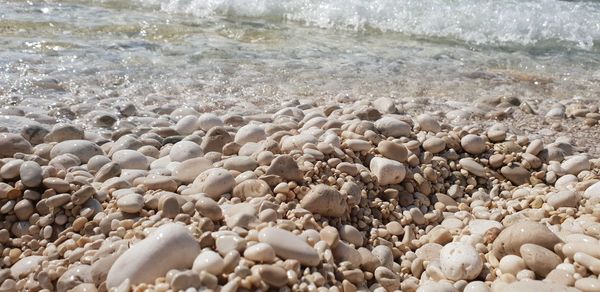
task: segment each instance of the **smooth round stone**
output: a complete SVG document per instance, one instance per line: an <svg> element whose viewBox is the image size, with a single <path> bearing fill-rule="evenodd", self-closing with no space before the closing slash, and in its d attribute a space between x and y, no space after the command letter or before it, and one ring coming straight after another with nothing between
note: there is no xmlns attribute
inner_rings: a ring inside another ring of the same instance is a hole
<svg viewBox="0 0 600 292"><path fill-rule="evenodd" d="M532 244L525 244L520 247L520 252L523 259L528 268L533 271L539 276L544 277L559 264L562 262L561 258L553 252L545 248L538 245Z"/></svg>
<svg viewBox="0 0 600 292"><path fill-rule="evenodd" d="M20 174L21 182L27 187L35 187L41 184L43 178L41 166L37 162L31 161L26 161L21 164L20 169Z"/></svg>
<svg viewBox="0 0 600 292"><path fill-rule="evenodd" d="M244 198L263 197L268 194L272 194L271 190L269 186L265 181L257 179L249 179L242 182L235 187L232 194L236 197Z"/></svg>
<svg viewBox="0 0 600 292"><path fill-rule="evenodd" d="M547 203L555 209L562 207L566 207L577 208L580 199L578 193L568 190L560 191L556 193L549 193L547 199Z"/></svg>
<svg viewBox="0 0 600 292"><path fill-rule="evenodd" d="M489 292L492 290L484 283L486 282L478 281L472 281L474 282L470 282L464 287L463 292Z"/></svg>
<svg viewBox="0 0 600 292"><path fill-rule="evenodd" d="M193 115L187 115L179 120L176 124L174 128L179 134L184 135L188 135L192 133L196 130L197 117Z"/></svg>
<svg viewBox="0 0 600 292"><path fill-rule="evenodd" d="M176 223L169 223L159 227L143 240L133 245L116 260L109 271L106 280L106 285L108 289L119 286L125 279L129 279L131 285L136 285L142 283L154 283L155 278L162 277L171 269L190 269L200 251L200 247L198 243L189 233L185 227Z"/></svg>
<svg viewBox="0 0 600 292"><path fill-rule="evenodd" d="M111 162L111 159L106 156L102 155L98 155L91 157L87 164L87 168L90 172L94 173L98 171L101 167Z"/></svg>
<svg viewBox="0 0 600 292"><path fill-rule="evenodd" d="M385 140L378 143L377 149L384 157L400 162L405 162L408 156L408 152L405 146L400 144Z"/></svg>
<svg viewBox="0 0 600 292"><path fill-rule="evenodd" d="M523 220L513 224L503 229L493 243L493 251L496 258L501 258L508 254L520 255L520 248L523 244L530 243L538 245L548 249L553 250L555 244L562 242L553 232L544 225L539 223L527 220Z"/></svg>
<svg viewBox="0 0 600 292"><path fill-rule="evenodd" d="M397 275L391 270L385 267L381 266L381 267L376 268L374 275L378 283L388 291L394 291L399 289L400 287L400 283L399 276Z"/></svg>
<svg viewBox="0 0 600 292"><path fill-rule="evenodd" d="M16 279L20 279L20 278L29 274L35 271L39 267L41 263L46 257L42 256L29 256L23 258L19 260L10 267L10 272L12 276Z"/></svg>
<svg viewBox="0 0 600 292"><path fill-rule="evenodd" d="M202 271L205 271L211 274L218 276L222 273L225 265L223 258L217 253L211 250L204 250L197 256L193 262L192 271L199 273Z"/></svg>
<svg viewBox="0 0 600 292"><path fill-rule="evenodd" d="M429 114L422 114L416 117L416 119L422 131L432 132L436 133L441 131L441 127L436 118L435 118Z"/></svg>
<svg viewBox="0 0 600 292"><path fill-rule="evenodd" d="M200 174L208 169L212 168L212 162L207 159L202 157L199 157L186 160L182 162L175 167L172 172L172 176L183 183L188 184L193 182Z"/></svg>
<svg viewBox="0 0 600 292"><path fill-rule="evenodd" d="M599 181L588 187L584 192L583 197L588 198L588 199L594 197L600 197L600 181Z"/></svg>
<svg viewBox="0 0 600 292"><path fill-rule="evenodd" d="M486 172L484 167L480 164L471 158L463 158L459 160L459 164L460 164L462 168L475 175L479 177L486 177Z"/></svg>
<svg viewBox="0 0 600 292"><path fill-rule="evenodd" d="M191 141L180 141L174 144L171 148L169 154L171 161L177 161L182 162L194 158L202 157L203 153L202 148L197 144Z"/></svg>
<svg viewBox="0 0 600 292"><path fill-rule="evenodd" d="M578 182L578 178L575 176L571 174L567 174L567 175L562 176L556 180L554 184L555 188L560 189L567 189L568 185L572 185Z"/></svg>
<svg viewBox="0 0 600 292"><path fill-rule="evenodd" d="M278 266L272 265L256 265L252 267L253 273L256 273L259 278L265 283L270 286L278 288L283 287L288 283L288 277L286 271L282 268Z"/></svg>
<svg viewBox="0 0 600 292"><path fill-rule="evenodd" d="M332 247L333 255L334 258L337 263L346 262L350 262L352 267L358 268L361 263L361 254L354 248L350 245L340 240L336 245Z"/></svg>
<svg viewBox="0 0 600 292"><path fill-rule="evenodd" d="M244 257L255 262L267 263L271 263L276 259L276 255L274 249L268 244L260 242L253 245L247 248L244 252Z"/></svg>
<svg viewBox="0 0 600 292"><path fill-rule="evenodd" d="M97 155L103 155L103 151L99 146L92 142L85 140L69 140L58 143L54 146L50 152L51 159L60 155L65 154L72 154L76 156L82 163L87 163L90 158Z"/></svg>
<svg viewBox="0 0 600 292"><path fill-rule="evenodd" d="M357 228L351 225L345 225L340 228L339 233L341 239L349 243L353 244L357 248L363 245L363 236Z"/></svg>
<svg viewBox="0 0 600 292"><path fill-rule="evenodd" d="M267 138L267 136L264 130L261 126L254 124L247 124L239 129L235 135L234 141L240 145L244 145L245 143L252 142L259 142Z"/></svg>
<svg viewBox="0 0 600 292"><path fill-rule="evenodd" d="M144 170L148 168L148 158L139 152L133 150L126 149L120 150L115 152L112 157L112 161L118 164L123 169L140 169Z"/></svg>
<svg viewBox="0 0 600 292"><path fill-rule="evenodd" d="M471 280L477 277L483 268L483 263L480 258L478 252L470 245L458 242L453 242L444 246L440 252L440 261L441 269L448 279L456 281L461 280Z"/></svg>
<svg viewBox="0 0 600 292"><path fill-rule="evenodd" d="M473 234L477 234L484 235L489 229L493 228L497 228L501 230L503 229L503 227L502 223L496 221L483 219L474 219L469 222L469 229L472 235Z"/></svg>
<svg viewBox="0 0 600 292"><path fill-rule="evenodd" d="M17 217L20 221L24 221L29 220L30 216L34 213L34 206L30 201L26 199L22 199L14 205L13 210L13 211Z"/></svg>
<svg viewBox="0 0 600 292"><path fill-rule="evenodd" d="M300 170L298 165L294 159L289 155L281 155L276 157L272 160L271 164L267 170L266 175L276 175L280 176L283 180L288 181L302 181L304 178L304 173Z"/></svg>
<svg viewBox="0 0 600 292"><path fill-rule="evenodd" d="M22 136L18 134L8 133L0 133L0 158L8 157L12 157L16 153L23 153L27 154L32 153L32 145Z"/></svg>
<svg viewBox="0 0 600 292"><path fill-rule="evenodd" d="M289 152L293 150L301 150L305 144L317 144L318 142L317 138L313 135L306 133L300 133L302 134L291 136L286 136L281 139L281 149L285 152Z"/></svg>
<svg viewBox="0 0 600 292"><path fill-rule="evenodd" d="M347 208L346 198L336 189L323 184L319 184L311 188L311 189L302 199L300 203L303 208L313 213L319 214L323 216L332 217L339 217L345 215Z"/></svg>
<svg viewBox="0 0 600 292"><path fill-rule="evenodd" d="M355 152L368 151L372 146L370 142L360 139L348 139L342 144L344 145L348 148Z"/></svg>
<svg viewBox="0 0 600 292"><path fill-rule="evenodd" d="M392 250L388 246L382 245L378 245L371 250L371 254L376 258L379 260L380 265L388 268L392 268L394 262L394 258Z"/></svg>
<svg viewBox="0 0 600 292"><path fill-rule="evenodd" d="M223 121L216 115L212 113L204 113L198 117L196 125L197 127L198 128L206 132L213 128L214 127L221 127L225 125Z"/></svg>
<svg viewBox="0 0 600 292"><path fill-rule="evenodd" d="M370 165L370 169L372 173L376 176L380 185L398 184L404 180L406 174L406 170L405 166L401 163L397 161L385 158L379 157L375 157L371 159Z"/></svg>
<svg viewBox="0 0 600 292"><path fill-rule="evenodd" d="M500 171L502 175L512 182L516 186L524 184L529 183L530 172L519 164L517 163L512 163L512 164L502 167Z"/></svg>
<svg viewBox="0 0 600 292"><path fill-rule="evenodd" d="M411 130L411 126L405 122L399 120L391 117L383 117L376 121L375 126L380 133L388 137L393 137L397 138L405 136L410 136Z"/></svg>
<svg viewBox="0 0 600 292"><path fill-rule="evenodd" d="M223 217L222 209L213 199L205 197L201 197L196 201L195 208L201 215L207 217L212 220L215 221L221 220Z"/></svg>
<svg viewBox="0 0 600 292"><path fill-rule="evenodd" d="M486 148L485 145L485 140L480 136L472 134L468 134L461 138L461 146L467 153L471 154L476 155L480 154L484 152Z"/></svg>
<svg viewBox="0 0 600 292"><path fill-rule="evenodd" d="M224 160L223 163L223 168L227 169L228 170L235 170L241 172L249 171L253 171L258 167L258 163L253 158L246 156L236 156Z"/></svg>
<svg viewBox="0 0 600 292"><path fill-rule="evenodd" d="M232 191L235 186L235 178L227 170L220 168L211 168L201 173L194 181L192 185L192 190L198 192L205 193L211 198L218 200L222 194L227 193Z"/></svg>
<svg viewBox="0 0 600 292"><path fill-rule="evenodd" d="M525 262L524 261L521 257L514 255L507 255L501 258L499 262L499 268L502 272L503 273L508 273L516 276L518 272L526 268Z"/></svg>
<svg viewBox="0 0 600 292"><path fill-rule="evenodd" d="M583 279L578 279L575 283L575 288L579 289L584 292L595 292L600 291L600 281L599 279L589 278L581 278Z"/></svg>
<svg viewBox="0 0 600 292"><path fill-rule="evenodd" d="M266 227L260 231L258 237L260 242L263 242L268 244L274 249L277 256L286 259L293 259L297 260L302 264L309 266L317 266L320 262L319 256L316 250L309 245L298 236L286 230L273 227Z"/></svg>
<svg viewBox="0 0 600 292"><path fill-rule="evenodd" d="M257 213L256 209L252 204L248 203L237 203L239 204L227 205L223 206L224 215L226 224L231 228L238 227L246 228L247 229L256 224L257 220Z"/></svg>
<svg viewBox="0 0 600 292"><path fill-rule="evenodd" d="M233 141L233 138L227 131L224 127L214 127L208 131L202 140L201 147L205 153L212 152L210 151L218 152L222 152L223 146Z"/></svg>
<svg viewBox="0 0 600 292"><path fill-rule="evenodd" d="M80 128L76 126L69 124L55 124L49 133L43 138L46 143L55 142L62 142L68 140L79 140L84 139L84 131Z"/></svg>
<svg viewBox="0 0 600 292"><path fill-rule="evenodd" d="M423 142L423 147L425 150L435 154L441 152L445 150L446 144L444 140L440 138L436 137L433 137L429 138Z"/></svg>
<svg viewBox="0 0 600 292"><path fill-rule="evenodd" d="M140 211L143 207L144 205L144 201L143 197L139 194L135 193L130 193L132 194L128 194L121 197L117 200L117 206L118 206L120 210L126 213L136 213Z"/></svg>
<svg viewBox="0 0 600 292"><path fill-rule="evenodd" d="M581 171L588 170L590 169L591 165L590 161L588 157L584 155L578 155L570 158L566 160L561 163L561 167L566 173L576 175L580 173Z"/></svg>
<svg viewBox="0 0 600 292"><path fill-rule="evenodd" d="M575 282L575 280L573 276L573 273L559 268L557 267L548 274L544 280L546 282L555 283L560 285L569 286L573 286Z"/></svg>

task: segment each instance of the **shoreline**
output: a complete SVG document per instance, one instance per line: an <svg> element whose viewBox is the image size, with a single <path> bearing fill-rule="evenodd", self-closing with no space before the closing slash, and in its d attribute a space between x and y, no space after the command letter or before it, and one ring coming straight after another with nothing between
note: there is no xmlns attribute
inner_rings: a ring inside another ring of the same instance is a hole
<svg viewBox="0 0 600 292"><path fill-rule="evenodd" d="M91 111L77 122L94 126L85 130L73 123L51 126L17 124L16 133L0 133L0 210L4 219L0 224L0 291L36 290L41 291L103 291L182 290L201 287L216 291L265 290L270 287L296 291L508 291L546 289L591 291L599 287L600 257L595 248L600 240L597 203L600 195L598 132L599 108L590 101L571 100L536 103L528 99L495 98L459 103L450 111L425 98L360 100L342 96L333 101L286 101L273 113L248 115L201 113L191 108L159 108L150 116L132 103L114 105L117 114ZM3 115L26 116L22 109L3 108Z"/></svg>

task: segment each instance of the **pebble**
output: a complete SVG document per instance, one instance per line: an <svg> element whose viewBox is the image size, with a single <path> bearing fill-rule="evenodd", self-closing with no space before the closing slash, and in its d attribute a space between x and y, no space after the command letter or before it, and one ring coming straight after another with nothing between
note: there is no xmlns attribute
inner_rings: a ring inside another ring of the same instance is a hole
<svg viewBox="0 0 600 292"><path fill-rule="evenodd" d="M486 177L486 172L484 167L480 164L474 160L470 158L462 158L464 159L460 159L459 164L460 164L462 168L475 175L481 177Z"/></svg>
<svg viewBox="0 0 600 292"><path fill-rule="evenodd" d="M12 265L10 269L11 274L15 279L19 279L23 276L29 274L37 269L45 258L44 256L29 256L21 259Z"/></svg>
<svg viewBox="0 0 600 292"><path fill-rule="evenodd" d="M194 181L191 188L192 190L197 192L204 193L211 198L219 200L219 197L225 193L231 192L235 186L235 180L233 176L227 170L220 168L211 168L201 173Z"/></svg>
<svg viewBox="0 0 600 292"><path fill-rule="evenodd" d="M103 153L102 149L94 143L86 140L67 140L69 141L64 141L57 144L53 147L50 153L50 157L53 158L63 154L71 154L76 156L82 163L87 163L90 158L97 155L102 155Z"/></svg>
<svg viewBox="0 0 600 292"><path fill-rule="evenodd" d="M271 263L276 259L276 255L274 249L268 244L260 242L253 245L245 249L244 254L244 258L257 262L264 263Z"/></svg>
<svg viewBox="0 0 600 292"><path fill-rule="evenodd" d="M581 171L588 170L590 169L591 165L588 157L584 155L578 155L570 158L566 160L561 163L561 167L565 172L569 174L578 175Z"/></svg>
<svg viewBox="0 0 600 292"><path fill-rule="evenodd" d="M123 212L128 213L138 213L144 206L144 199L140 194L132 193L120 197L117 201L117 205Z"/></svg>
<svg viewBox="0 0 600 292"><path fill-rule="evenodd" d="M271 265L258 265L253 267L253 269L257 270L257 273L260 277L260 279L270 286L279 288L280 287L284 287L288 282L288 277L286 271L282 268L277 266Z"/></svg>
<svg viewBox="0 0 600 292"><path fill-rule="evenodd" d="M500 171L503 175L515 185L520 185L525 184L529 182L530 174L528 170L523 167L520 164L515 163L502 167Z"/></svg>
<svg viewBox="0 0 600 292"><path fill-rule="evenodd" d="M522 245L529 243L538 245L548 249L553 250L555 244L556 244L562 241L547 227L539 223L527 220L524 220L513 224L503 229L493 243L493 251L497 258L501 258L508 254L521 255L519 250Z"/></svg>
<svg viewBox="0 0 600 292"><path fill-rule="evenodd" d="M461 280L471 280L477 277L483 268L483 263L480 258L478 252L471 246L465 243L453 242L443 246L440 252L440 260L441 270L448 279L456 281Z"/></svg>
<svg viewBox="0 0 600 292"><path fill-rule="evenodd" d="M422 114L418 116L417 115L416 120L417 122L422 131L424 131L436 133L441 131L441 127L436 118L435 118L429 114Z"/></svg>
<svg viewBox="0 0 600 292"><path fill-rule="evenodd" d="M559 264L562 262L561 258L553 252L545 248L535 244L531 244L523 244L520 248L520 252L521 256L528 268L536 273L539 277L544 277Z"/></svg>
<svg viewBox="0 0 600 292"><path fill-rule="evenodd" d="M556 193L549 193L547 196L547 203L555 209L562 207L568 207L575 208L579 205L580 197L576 192L568 190L560 191Z"/></svg>
<svg viewBox="0 0 600 292"><path fill-rule="evenodd" d="M268 194L272 194L271 188L269 186L265 181L257 179L250 179L244 181L240 183L234 188L232 193L235 197L246 198L263 197Z"/></svg>
<svg viewBox="0 0 600 292"><path fill-rule="evenodd" d="M397 161L385 158L379 157L375 157L371 159L370 165L370 169L372 173L376 176L380 185L398 184L404 180L406 174L406 170L405 166L401 163Z"/></svg>
<svg viewBox="0 0 600 292"><path fill-rule="evenodd" d="M311 190L301 199L300 205L305 209L313 213L316 213L328 217L339 217L346 214L347 207L346 198L337 190L324 184L320 184L311 188Z"/></svg>
<svg viewBox="0 0 600 292"><path fill-rule="evenodd" d="M398 138L410 135L411 129L410 125L405 122L399 120L391 117L383 117L375 122L375 126L379 132L385 136Z"/></svg>
<svg viewBox="0 0 600 292"><path fill-rule="evenodd" d="M187 141L183 140L185 141L180 141L174 144L171 148L169 154L171 161L175 161L182 162L191 159L195 158L202 157L203 151L201 147L197 144L191 141Z"/></svg>
<svg viewBox="0 0 600 292"><path fill-rule="evenodd" d="M470 134L469 134L462 137L460 142L461 146L467 153L475 155L478 155L482 153L486 150L485 141L481 136Z"/></svg>
<svg viewBox="0 0 600 292"><path fill-rule="evenodd" d="M405 146L400 144L385 140L378 143L377 149L384 157L400 162L405 162L408 157L408 152Z"/></svg>
<svg viewBox="0 0 600 292"><path fill-rule="evenodd" d="M52 128L48 134L44 138L44 142L48 143L53 142L62 142L68 140L79 140L84 139L84 131L80 128L76 126L69 124L55 124Z"/></svg>
<svg viewBox="0 0 600 292"><path fill-rule="evenodd" d="M581 278L583 279L578 279L575 283L574 287L584 292L592 292L600 291L600 281L599 279L589 278Z"/></svg>
<svg viewBox="0 0 600 292"><path fill-rule="evenodd" d="M195 273L199 273L203 271L207 272L214 275L220 275L223 271L225 264L223 258L217 253L213 251L209 250L203 250L193 261L192 269Z"/></svg>
<svg viewBox="0 0 600 292"><path fill-rule="evenodd" d="M215 127L221 127L225 125L222 119L220 118L216 115L212 113L204 113L198 117L196 124L196 128L198 128L206 132L210 130Z"/></svg>
<svg viewBox="0 0 600 292"><path fill-rule="evenodd" d="M200 251L200 247L196 241L188 232L185 227L175 223L168 223L156 229L145 239L132 246L115 261L108 273L106 281L106 285L109 289L118 286L127 279L133 284L146 283L153 283L155 278L164 276L170 269L190 269Z"/></svg>
<svg viewBox="0 0 600 292"><path fill-rule="evenodd" d="M272 160L271 164L267 170L266 175L275 175L279 176L284 180L294 181L299 182L303 180L304 176L303 172L299 169L298 165L291 156L287 155L281 155L276 157Z"/></svg>
<svg viewBox="0 0 600 292"><path fill-rule="evenodd" d="M429 138L423 142L423 147L425 150L430 152L436 154L443 151L444 150L446 146L446 142L442 139L437 137L432 137L430 138Z"/></svg>
<svg viewBox="0 0 600 292"><path fill-rule="evenodd" d="M287 259L294 259L307 266L317 266L320 262L319 256L316 250L311 247L298 236L288 231L281 229L272 227L268 227L260 230L258 237L260 242L267 243L274 249L277 256Z"/></svg>
<svg viewBox="0 0 600 292"><path fill-rule="evenodd" d="M125 150L120 150L116 152L112 155L112 161L117 164L123 169L140 169L144 170L148 168L149 164L147 157L140 153L134 150L124 149Z"/></svg>
<svg viewBox="0 0 600 292"><path fill-rule="evenodd" d="M198 157L186 160L182 162L175 167L172 172L172 176L183 183L187 184L191 183L203 172L208 169L213 167L211 161L203 157Z"/></svg>
<svg viewBox="0 0 600 292"><path fill-rule="evenodd" d="M503 257L502 257L499 262L499 268L502 272L503 273L508 273L516 276L518 272L526 268L526 266L525 262L521 257L514 255L507 255Z"/></svg>
<svg viewBox="0 0 600 292"><path fill-rule="evenodd" d="M32 152L32 146L25 138L18 134L6 133L0 133L0 158L9 157L13 157L14 154L19 153L23 153L28 154Z"/></svg>
<svg viewBox="0 0 600 292"><path fill-rule="evenodd" d="M352 244L356 247L361 247L363 244L363 236L358 229L351 225L345 225L340 228L339 233L340 238L345 241Z"/></svg>
<svg viewBox="0 0 600 292"><path fill-rule="evenodd" d="M261 126L254 124L249 124L240 128L235 135L234 141L240 145L244 145L245 143L252 142L259 142L263 140L267 137L265 131Z"/></svg>
<svg viewBox="0 0 600 292"><path fill-rule="evenodd" d="M36 187L40 185L42 181L43 177L43 172L41 166L37 162L33 161L24 161L21 165L19 170L21 181L26 187Z"/></svg>

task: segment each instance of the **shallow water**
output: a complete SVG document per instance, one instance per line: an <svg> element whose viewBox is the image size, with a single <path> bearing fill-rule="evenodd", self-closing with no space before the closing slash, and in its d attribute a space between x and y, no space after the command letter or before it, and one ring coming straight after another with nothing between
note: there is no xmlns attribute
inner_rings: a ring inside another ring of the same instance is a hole
<svg viewBox="0 0 600 292"><path fill-rule="evenodd" d="M489 96L513 96L538 100L575 98L592 99L600 97L600 1L515 0L406 0L296 1L242 0L36 1L10 1L0 1L0 99L5 104L21 105L27 112L44 111L59 104L92 110L114 111L114 104L127 101L151 108L168 104L189 105L203 111L232 108L238 112L260 112L270 110L285 100L296 98L318 100L346 95L362 97L396 97L468 100ZM63 121L74 117L60 112L52 114Z"/></svg>

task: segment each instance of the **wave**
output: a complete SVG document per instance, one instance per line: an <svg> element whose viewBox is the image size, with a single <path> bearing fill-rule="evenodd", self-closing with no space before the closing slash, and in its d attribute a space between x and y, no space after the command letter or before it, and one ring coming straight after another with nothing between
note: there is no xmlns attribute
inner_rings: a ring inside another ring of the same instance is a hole
<svg viewBox="0 0 600 292"><path fill-rule="evenodd" d="M600 2L588 1L528 0L165 0L139 0L146 4L159 5L161 10L172 13L185 13L200 17L220 16L225 17L245 17L292 21L322 28L345 29L360 31L375 29L384 32L396 32L414 36L436 37L457 39L468 43L498 45L513 43L524 45L532 45L549 41L567 42L585 49L599 45L600 35Z"/></svg>

